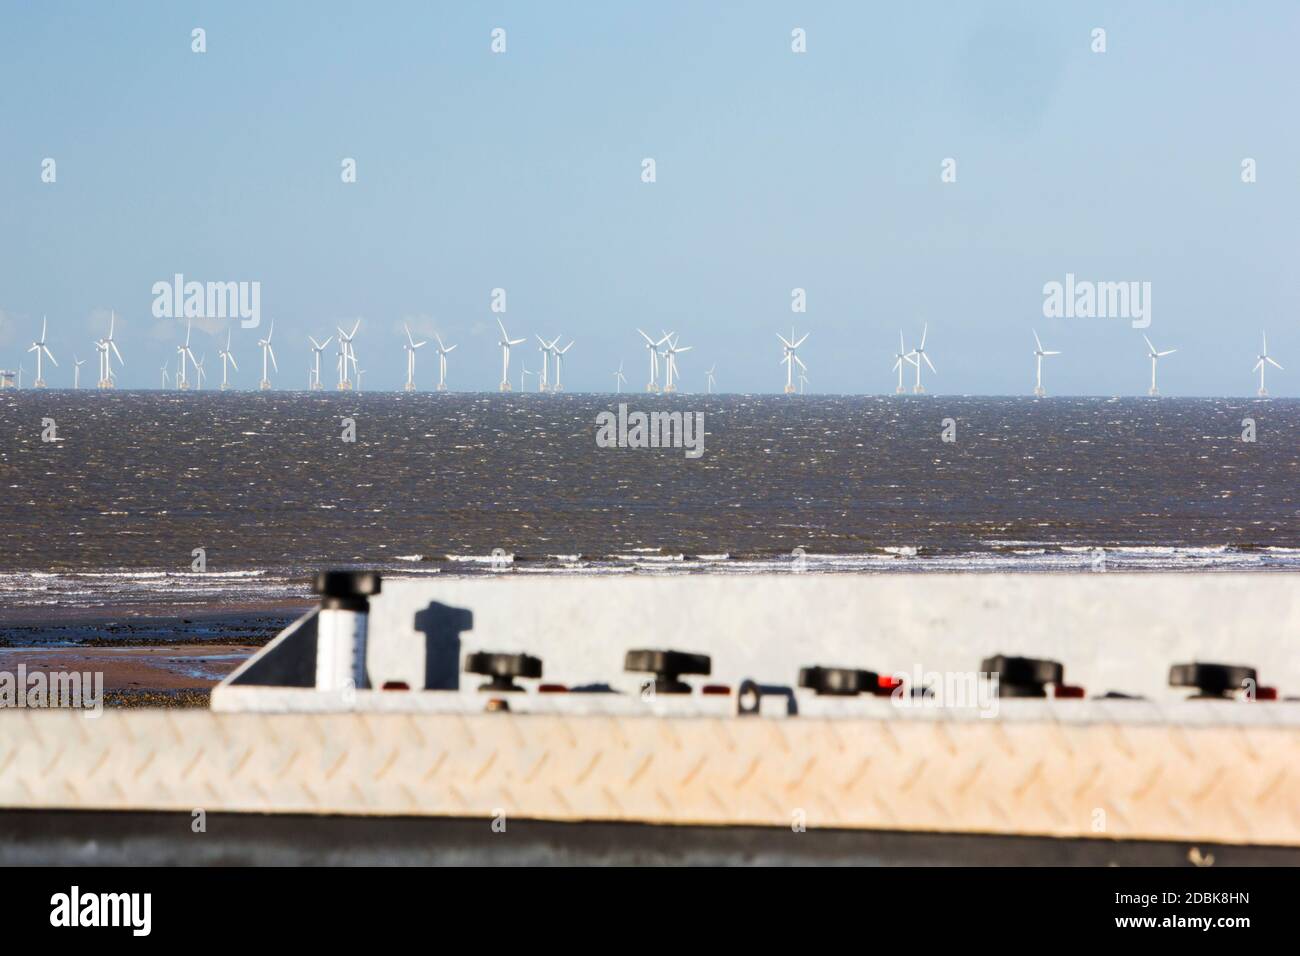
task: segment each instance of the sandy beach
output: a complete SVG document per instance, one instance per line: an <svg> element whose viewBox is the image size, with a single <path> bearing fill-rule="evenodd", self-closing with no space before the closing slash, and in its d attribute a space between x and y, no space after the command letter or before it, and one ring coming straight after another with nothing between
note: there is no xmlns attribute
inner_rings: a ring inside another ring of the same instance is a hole
<svg viewBox="0 0 1300 956"><path fill-rule="evenodd" d="M109 616L88 610L67 609L59 613L42 614L43 620L34 620L30 610L22 615L0 612L0 671L15 671L21 663L30 672L102 672L106 706L206 706L210 689L306 609L300 606L273 604L228 609L196 608L177 616L173 607L163 613L158 609L136 608Z"/></svg>

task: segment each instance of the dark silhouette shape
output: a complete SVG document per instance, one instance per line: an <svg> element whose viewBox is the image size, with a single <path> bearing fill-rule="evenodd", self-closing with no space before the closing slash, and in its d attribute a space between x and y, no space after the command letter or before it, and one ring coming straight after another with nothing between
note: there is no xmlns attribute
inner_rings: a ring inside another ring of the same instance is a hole
<svg viewBox="0 0 1300 956"><path fill-rule="evenodd" d="M426 655L424 686L427 690L459 690L461 644L460 633L473 629L473 615L471 610L449 606L433 601L423 610L417 613L414 620L416 630L424 634Z"/></svg>

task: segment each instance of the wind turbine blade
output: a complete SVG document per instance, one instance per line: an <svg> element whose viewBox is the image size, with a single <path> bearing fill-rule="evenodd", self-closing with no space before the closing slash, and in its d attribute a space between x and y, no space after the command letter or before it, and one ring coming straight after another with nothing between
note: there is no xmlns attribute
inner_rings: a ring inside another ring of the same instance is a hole
<svg viewBox="0 0 1300 956"><path fill-rule="evenodd" d="M278 372L278 367L273 349L268 341L267 347L267 351L272 363L273 368Z"/></svg>
<svg viewBox="0 0 1300 956"><path fill-rule="evenodd" d="M238 367L233 355L228 350L226 354L235 370L238 371Z"/></svg>
<svg viewBox="0 0 1300 956"><path fill-rule="evenodd" d="M47 346L42 345L42 349L47 358L57 367L59 365L50 351Z"/></svg>
<svg viewBox="0 0 1300 956"><path fill-rule="evenodd" d="M1162 352L1158 352L1157 355L1159 357L1163 357L1167 355L1174 354L1178 349L1171 349Z"/></svg>
<svg viewBox="0 0 1300 956"><path fill-rule="evenodd" d="M655 345L654 340L649 337L645 332L638 328L637 331L649 345Z"/></svg>
<svg viewBox="0 0 1300 956"><path fill-rule="evenodd" d="M409 327L405 322L404 327L408 341L414 347L414 341L409 329Z"/></svg>
<svg viewBox="0 0 1300 956"><path fill-rule="evenodd" d="M109 338L108 343L121 364L125 364L124 360L115 342Z"/></svg>
<svg viewBox="0 0 1300 956"><path fill-rule="evenodd" d="M794 357L794 361L805 371L807 370L807 366L805 364L796 354Z"/></svg>
<svg viewBox="0 0 1300 956"><path fill-rule="evenodd" d="M1151 342L1149 338L1144 334L1143 337L1151 352L1156 352L1157 350Z"/></svg>
<svg viewBox="0 0 1300 956"><path fill-rule="evenodd" d="M359 328L360 320L359 317L354 324L353 330L348 337L350 341L356 334Z"/></svg>
<svg viewBox="0 0 1300 956"><path fill-rule="evenodd" d="M776 333L778 338L786 348L793 348L795 347L780 334L780 333Z"/></svg>
<svg viewBox="0 0 1300 956"><path fill-rule="evenodd" d="M453 345L444 349L444 353L448 354L453 351L459 346Z"/></svg>
<svg viewBox="0 0 1300 956"><path fill-rule="evenodd" d="M1252 371L1256 371L1260 369L1264 364L1264 360L1262 357L1256 364L1256 365L1252 367Z"/></svg>
<svg viewBox="0 0 1300 956"><path fill-rule="evenodd" d="M811 333L805 333L805 335L796 342L794 343L793 348L797 348L801 346L807 339Z"/></svg>
<svg viewBox="0 0 1300 956"><path fill-rule="evenodd" d="M905 348L903 332L900 329L899 338L900 346L899 353L900 355L905 354L907 350Z"/></svg>
<svg viewBox="0 0 1300 956"><path fill-rule="evenodd" d="M931 361L927 353L921 352L920 355L924 360L926 364L931 370L933 372L937 375L937 370Z"/></svg>
<svg viewBox="0 0 1300 956"><path fill-rule="evenodd" d="M501 331L503 340L505 341L509 341L509 337L502 322L499 316L496 320Z"/></svg>
<svg viewBox="0 0 1300 956"><path fill-rule="evenodd" d="M1266 357L1266 361L1270 364L1279 369L1283 369L1283 367L1273 359L1270 357Z"/></svg>
<svg viewBox="0 0 1300 956"><path fill-rule="evenodd" d="M1059 351L1055 350L1048 350L1041 353L1046 356L1051 356L1063 354Z"/></svg>
<svg viewBox="0 0 1300 956"><path fill-rule="evenodd" d="M512 346L521 344L525 342L527 339L522 337L514 340L506 339L507 344Z"/></svg>
<svg viewBox="0 0 1300 956"><path fill-rule="evenodd" d="M43 344L46 338L47 330L47 322L46 317L43 316L42 325L41 341Z"/></svg>
<svg viewBox="0 0 1300 956"><path fill-rule="evenodd" d="M920 342L919 349L923 351L925 346L925 343L928 332L928 323L926 323L923 328L923 334Z"/></svg>
<svg viewBox="0 0 1300 956"><path fill-rule="evenodd" d="M678 353L683 353L689 351L694 348L689 346L687 347L676 348L675 351Z"/></svg>
<svg viewBox="0 0 1300 956"><path fill-rule="evenodd" d="M1033 333L1038 350L1041 351L1043 350L1042 344L1035 330L1031 330Z"/></svg>

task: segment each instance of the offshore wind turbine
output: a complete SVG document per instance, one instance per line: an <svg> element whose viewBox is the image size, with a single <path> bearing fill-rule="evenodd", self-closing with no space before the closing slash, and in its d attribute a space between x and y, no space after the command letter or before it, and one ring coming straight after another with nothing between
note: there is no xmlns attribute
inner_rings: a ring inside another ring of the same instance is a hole
<svg viewBox="0 0 1300 956"><path fill-rule="evenodd" d="M789 340L776 333L783 346L783 357L780 364L785 364L787 368L787 380L784 391L787 395L795 392L794 379L794 367L796 362L801 369L806 370L806 366L796 353L797 348L799 348L811 333L807 333L796 341L794 327Z"/></svg>
<svg viewBox="0 0 1300 956"><path fill-rule="evenodd" d="M925 350L925 344L928 333L928 322L923 328L923 334L918 347L911 352L911 357L916 370L915 382L913 389L913 394L923 394L925 390L921 382L921 364L922 360L936 375L937 371Z"/></svg>
<svg viewBox="0 0 1300 956"><path fill-rule="evenodd" d="M409 325L404 322L404 328L408 342L403 346L407 359L407 379L404 387L404 391L413 391L417 388L414 381L415 367L415 350L427 344L427 340L422 340L418 343L414 341L409 329ZM358 371L358 388L360 374Z"/></svg>
<svg viewBox="0 0 1300 956"><path fill-rule="evenodd" d="M268 374L267 362L269 357L271 365L278 373L278 368L271 343L274 325L274 319L270 324L266 338L259 340L258 345L262 349L263 365L262 379L259 384L260 390L267 390L272 387Z"/></svg>
<svg viewBox="0 0 1300 956"><path fill-rule="evenodd" d="M181 390L187 390L189 386L188 377L188 367L187 362L193 361L193 355L189 348L192 329L191 323L187 322L187 331L185 342L177 347L178 363L175 380L177 388Z"/></svg>
<svg viewBox="0 0 1300 956"><path fill-rule="evenodd" d="M43 315L41 336L38 341L33 342L31 346L27 351L36 353L36 377L33 388L46 389L46 383L43 378L42 357L46 357L57 366L58 364L48 347L46 343L47 321Z"/></svg>
<svg viewBox="0 0 1300 956"><path fill-rule="evenodd" d="M659 347L667 341L668 335L657 341L653 340L643 331L638 328L638 332L645 341L649 354L649 380L646 387L646 392L659 392L660 388L658 383Z"/></svg>
<svg viewBox="0 0 1300 956"><path fill-rule="evenodd" d="M539 381L539 392L546 392L550 390L549 375L549 358L559 340L559 336L549 343L538 335L534 335L539 344L539 351L542 357L542 368Z"/></svg>
<svg viewBox="0 0 1300 956"><path fill-rule="evenodd" d="M435 339L437 340L439 363L439 379L436 391L447 391L445 380L447 367L447 357L458 345L446 346L441 339L439 334L435 332Z"/></svg>
<svg viewBox="0 0 1300 956"><path fill-rule="evenodd" d="M322 388L320 380L320 356L324 349L333 338L332 334L322 343L317 343L313 336L308 335L309 340L312 344L313 364L310 368L309 379L309 390L318 390Z"/></svg>
<svg viewBox="0 0 1300 956"><path fill-rule="evenodd" d="M165 390L168 386L169 377L168 376L168 362L165 361L161 368L161 388Z"/></svg>
<svg viewBox="0 0 1300 956"><path fill-rule="evenodd" d="M1035 352L1036 362L1036 384L1033 395L1041 397L1045 395L1045 391L1042 384L1042 376L1043 358L1047 356L1053 356L1061 354L1061 351L1049 350L1044 350L1041 341L1037 335L1036 331L1032 330L1034 335L1036 346Z"/></svg>
<svg viewBox="0 0 1300 956"><path fill-rule="evenodd" d="M676 333L666 334L667 346L664 353L665 359L665 392L676 392L674 378L677 371L676 362L676 355L691 350L691 346L681 347L676 344Z"/></svg>
<svg viewBox="0 0 1300 956"><path fill-rule="evenodd" d="M555 368L555 381L551 390L555 392L563 391L562 378L563 355L576 343L573 340L561 350L556 347L561 336L557 336L555 340L551 343L551 352L554 358Z"/></svg>
<svg viewBox="0 0 1300 956"><path fill-rule="evenodd" d="M85 360L78 360L74 354L74 390L79 388L79 377L80 367L85 364Z"/></svg>
<svg viewBox="0 0 1300 956"><path fill-rule="evenodd" d="M1157 365L1158 359L1171 354L1177 351L1176 349L1171 349L1163 351L1158 351L1144 333L1143 337L1148 347L1148 355L1151 361L1151 383L1149 391L1149 396L1157 396L1159 393L1157 387Z"/></svg>
<svg viewBox="0 0 1300 956"><path fill-rule="evenodd" d="M906 394L906 389L903 380L905 368L905 364L915 364L915 360L912 356L905 348L903 333L900 329L900 346L895 358L896 360L891 369L898 372L898 380L896 388L896 394Z"/></svg>
<svg viewBox="0 0 1300 956"><path fill-rule="evenodd" d="M222 363L222 381L220 386L220 390L225 390L229 387L227 379L227 361L238 372L238 367L236 362L230 349L231 345L231 330L228 328L228 335L226 347L218 353Z"/></svg>
<svg viewBox="0 0 1300 956"><path fill-rule="evenodd" d="M707 381L706 390L708 394L712 394L715 383L715 379L714 375L716 367L716 364L707 371Z"/></svg>
<svg viewBox="0 0 1300 956"><path fill-rule="evenodd" d="M530 371L525 367L521 367L520 378L520 387L519 389L521 393L525 391L525 377L529 375L535 375L536 373Z"/></svg>
<svg viewBox="0 0 1300 956"><path fill-rule="evenodd" d="M799 394L804 394L806 385L808 381L807 377L804 371L801 371L799 377Z"/></svg>
<svg viewBox="0 0 1300 956"><path fill-rule="evenodd" d="M359 329L360 320L358 317L351 332L346 334L340 326L336 329L338 337L340 350L337 362L339 378L337 389L342 390L347 390L353 387L348 374L349 362L354 370L359 372L356 356L352 343Z"/></svg>
<svg viewBox="0 0 1300 956"><path fill-rule="evenodd" d="M201 390L205 376L204 360L206 356L205 354L194 362L197 375L197 381L196 390Z"/></svg>
<svg viewBox="0 0 1300 956"><path fill-rule="evenodd" d="M522 344L526 339L522 338L511 340L499 316L497 320L502 336L498 343L502 349L502 379L499 386L499 391L507 392L512 391L508 374L510 348L515 345Z"/></svg>
<svg viewBox="0 0 1300 956"><path fill-rule="evenodd" d="M1258 361L1254 369L1259 371L1260 375L1260 383L1257 395L1264 398L1268 394L1265 385L1265 368L1266 364L1270 364L1282 371L1283 367L1279 364L1268 354L1266 333L1263 333L1263 351L1257 356Z"/></svg>
<svg viewBox="0 0 1300 956"><path fill-rule="evenodd" d="M621 393L621 386L627 381L623 371L624 364L621 360L618 370L614 374L613 372L616 382L616 393Z"/></svg>
<svg viewBox="0 0 1300 956"><path fill-rule="evenodd" d="M24 366L20 362L18 370L18 383L17 388L22 389L23 387L23 376L25 372Z"/></svg>
<svg viewBox="0 0 1300 956"><path fill-rule="evenodd" d="M110 351L117 356L118 360L124 365L124 360L114 340L115 324L115 309L110 316L110 329L107 338L97 341L97 348L101 350L100 363L100 378L97 384L97 388L106 389L115 387L111 365Z"/></svg>

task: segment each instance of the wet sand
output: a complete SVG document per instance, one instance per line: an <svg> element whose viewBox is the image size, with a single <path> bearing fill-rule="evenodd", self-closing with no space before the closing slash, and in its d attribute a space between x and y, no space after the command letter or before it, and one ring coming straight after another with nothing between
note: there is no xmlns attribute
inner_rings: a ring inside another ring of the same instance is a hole
<svg viewBox="0 0 1300 956"><path fill-rule="evenodd" d="M259 649L257 644L187 644L173 647L20 647L0 648L0 670L16 672L21 663L29 672L56 672L103 673L104 706L205 706L212 687Z"/></svg>
<svg viewBox="0 0 1300 956"><path fill-rule="evenodd" d="M52 610L38 615L0 612L0 671L14 672L23 663L29 672L103 672L105 706L207 706L210 689L307 609L303 605L275 602L234 608L196 608L177 615L175 608L136 608L111 614L83 609Z"/></svg>

